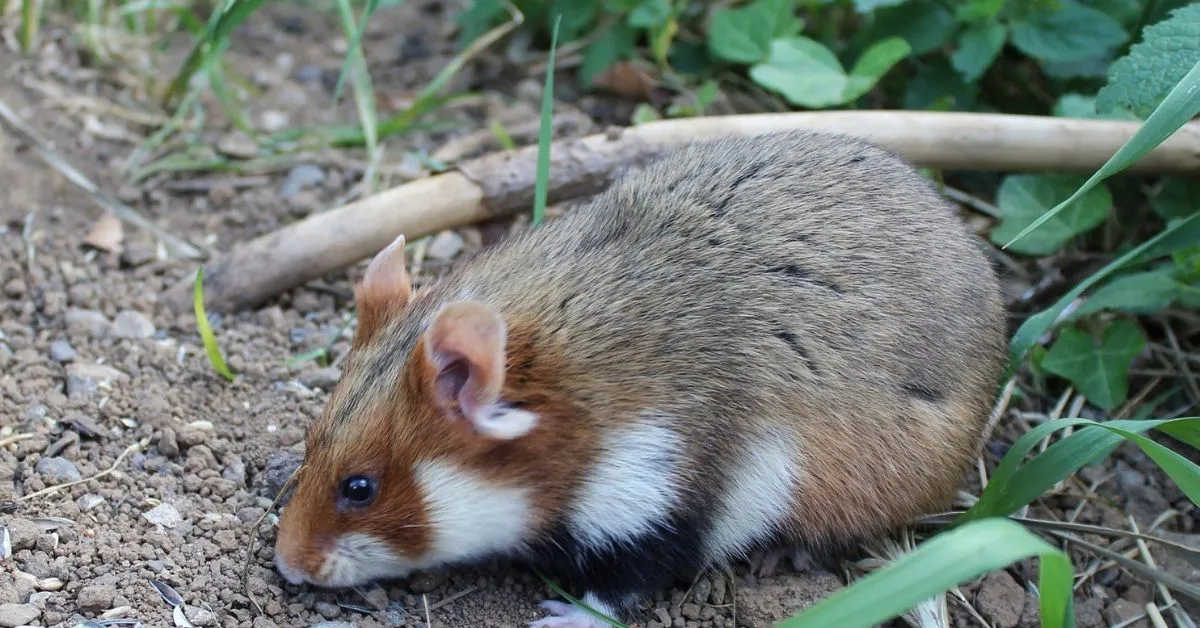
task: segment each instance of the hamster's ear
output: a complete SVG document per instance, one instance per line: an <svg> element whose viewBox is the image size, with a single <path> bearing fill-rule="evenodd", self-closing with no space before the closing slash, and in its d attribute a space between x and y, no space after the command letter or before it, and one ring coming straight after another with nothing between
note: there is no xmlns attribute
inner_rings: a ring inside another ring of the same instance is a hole
<svg viewBox="0 0 1200 628"><path fill-rule="evenodd" d="M525 435L533 426L537 418L532 413L507 407L501 403L500 396L505 377L507 327L499 314L486 304L476 301L459 301L448 305L436 314L425 334L424 341L425 352L434 373L430 388L440 408L451 417L468 420L477 432L492 438L510 439Z"/></svg>
<svg viewBox="0 0 1200 628"><path fill-rule="evenodd" d="M403 309L411 297L412 289L405 261L406 237L402 234L374 257L366 270L363 278L355 288L355 294L358 323L353 344L359 346L369 341L386 320L389 313Z"/></svg>

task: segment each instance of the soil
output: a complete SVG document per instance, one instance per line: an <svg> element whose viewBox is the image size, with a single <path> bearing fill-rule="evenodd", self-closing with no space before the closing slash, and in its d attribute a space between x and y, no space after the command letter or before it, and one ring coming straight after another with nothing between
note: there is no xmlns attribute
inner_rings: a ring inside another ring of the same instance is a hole
<svg viewBox="0 0 1200 628"><path fill-rule="evenodd" d="M521 626L542 614L536 604L554 594L532 574L500 564L426 574L361 591L323 592L285 584L271 566L275 513L251 532L301 455L306 424L317 416L339 373L351 330L343 330L360 266L287 293L258 310L210 318L237 380L226 382L208 365L192 315L173 315L157 305L159 294L195 268L191 263L167 258L152 236L127 223L119 249L105 252L83 242L103 213L88 197L43 163L19 135L0 131L0 490L8 504L1 518L0 625L75 626L89 619L132 619L150 626L179 625L168 598L177 593L188 621L197 626ZM0 48L0 97L91 179L173 234L219 252L339 201L360 177L351 160L313 161L247 180L224 174L165 174L131 187L120 167L146 129L93 103L129 101L118 77L90 68L65 27L50 24L32 61ZM254 124L288 126L353 119L350 98L335 106L332 90L342 61L336 18L298 6L268 4L236 36L229 67L246 69L261 93L246 114ZM841 586L842 574L798 573L785 564L774 578L755 578L742 566L666 591L639 611L638 626L769 626ZM1080 500L1078 491L1044 498L1028 515L1127 528L1126 511L1145 531L1166 510L1179 513L1158 524L1178 541L1198 547L1192 504L1137 450L1124 446L1112 460L1079 475L1100 498ZM379 12L364 41L383 108L412 97L453 56L453 3L413 2ZM421 156L498 120L516 127L536 121L541 84L498 55L467 65L454 86L490 95L444 111L450 130L418 133L390 141L392 183L422 173ZM1037 604L1026 584L1036 580L1036 566L1027 563L966 586L949 604L954 625L1037 626ZM1077 588L1079 626L1103 626L1136 618L1156 595L1152 587L1105 563ZM419 281L427 281L504 230L501 224L442 234L430 244ZM560 87L560 109L582 115L582 128L627 122L634 102L574 93L570 84ZM199 142L215 144L233 137L210 98L210 126ZM988 452L991 465L1024 427L1006 419ZM1156 554L1160 564L1193 583L1200 580L1196 568L1172 554ZM332 342L331 365L289 360ZM241 579L250 537L257 539L246 590ZM187 42L176 42L162 59L177 65ZM38 490L99 474L96 478L44 495ZM50 93L74 96L94 104L55 103ZM1090 555L1075 553L1080 571L1093 564ZM151 582L167 585L165 596ZM11 34L13 20L0 23Z"/></svg>

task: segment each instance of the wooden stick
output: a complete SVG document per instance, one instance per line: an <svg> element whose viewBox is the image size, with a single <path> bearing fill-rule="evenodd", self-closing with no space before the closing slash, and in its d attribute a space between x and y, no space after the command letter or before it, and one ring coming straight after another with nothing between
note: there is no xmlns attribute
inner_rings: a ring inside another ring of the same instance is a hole
<svg viewBox="0 0 1200 628"><path fill-rule="evenodd" d="M553 143L549 195L552 204L603 190L619 167L639 164L693 139L710 139L792 129L815 129L862 136L920 166L961 171L1065 171L1090 173L1101 167L1141 126L1136 122L990 114L896 111L838 111L743 115L666 120ZM210 310L229 311L256 306L279 293L347 267L376 253L402 232L411 241L449 228L522 211L531 206L536 172L537 145L487 155L458 165L456 170L412 182L311 217L250 241L214 261L206 269L205 297ZM1131 172L1200 175L1200 123L1192 122L1130 168ZM191 307L192 275L165 293L163 304L182 313Z"/></svg>

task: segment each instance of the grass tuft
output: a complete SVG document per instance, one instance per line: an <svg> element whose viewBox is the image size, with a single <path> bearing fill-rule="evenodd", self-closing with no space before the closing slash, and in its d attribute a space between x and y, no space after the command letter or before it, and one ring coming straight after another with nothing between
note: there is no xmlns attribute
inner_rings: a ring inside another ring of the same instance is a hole
<svg viewBox="0 0 1200 628"><path fill-rule="evenodd" d="M536 228L543 220L547 202L550 159L550 146L552 137L553 91L555 64L555 58L561 15L556 16L553 28L540 119L537 171L535 182L535 196L531 222Z"/></svg>
<svg viewBox="0 0 1200 628"><path fill-rule="evenodd" d="M193 306L196 319L197 329L202 339L203 344L210 363L217 372L231 382L237 377L227 365L223 357L205 311L203 295L204 266L200 266L196 273L193 296Z"/></svg>

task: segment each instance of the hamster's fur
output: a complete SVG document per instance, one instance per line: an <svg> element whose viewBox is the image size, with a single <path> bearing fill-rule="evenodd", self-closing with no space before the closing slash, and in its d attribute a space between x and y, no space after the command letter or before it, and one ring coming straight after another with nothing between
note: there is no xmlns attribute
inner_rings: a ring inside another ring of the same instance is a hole
<svg viewBox="0 0 1200 628"><path fill-rule="evenodd" d="M768 548L795 546L817 551L846 547L948 505L975 454L1003 365L1005 322L996 273L949 203L907 163L870 143L845 136L800 131L693 143L626 175L581 208L484 251L429 288L413 295L403 266L403 237L374 259L357 290L360 319L344 375L308 435L306 459L295 494L283 513L276 549L277 566L289 581L341 587L497 556L531 559L595 608L618 615L672 581ZM563 603L549 603L551 614L530 626L593 626L591 617Z"/></svg>

